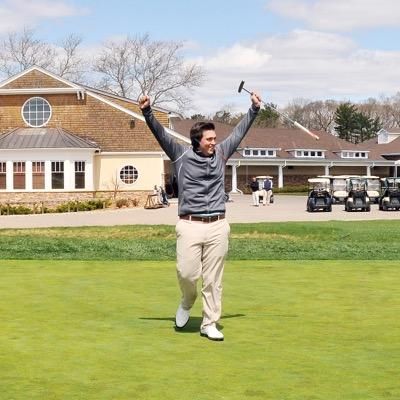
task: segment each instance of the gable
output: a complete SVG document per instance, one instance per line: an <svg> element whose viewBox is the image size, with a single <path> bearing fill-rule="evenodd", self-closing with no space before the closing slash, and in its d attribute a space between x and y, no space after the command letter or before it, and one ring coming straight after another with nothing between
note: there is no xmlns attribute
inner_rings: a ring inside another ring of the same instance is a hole
<svg viewBox="0 0 400 400"><path fill-rule="evenodd" d="M34 69L24 74L9 82L2 87L4 89L23 89L46 88L66 88L71 86L44 73L36 69Z"/></svg>

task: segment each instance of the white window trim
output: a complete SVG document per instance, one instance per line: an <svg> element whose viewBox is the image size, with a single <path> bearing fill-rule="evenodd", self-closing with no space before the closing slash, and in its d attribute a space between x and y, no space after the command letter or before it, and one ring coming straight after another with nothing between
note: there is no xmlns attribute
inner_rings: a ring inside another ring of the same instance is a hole
<svg viewBox="0 0 400 400"><path fill-rule="evenodd" d="M280 149L272 148L244 148L242 152L242 156L244 157L255 158L276 158L277 156L277 150L281 150ZM261 156L260 152L265 150L266 154ZM255 156L254 152L259 152ZM246 152L250 152L250 154L246 154ZM267 154L272 151L272 154Z"/></svg>
<svg viewBox="0 0 400 400"><path fill-rule="evenodd" d="M295 158L319 158L317 159L325 158L325 152L324 150L308 149L296 149L295 151L294 149L294 154ZM314 155L310 155L313 151ZM305 155L306 151L309 154ZM321 155L319 155L316 153L321 153Z"/></svg>
<svg viewBox="0 0 400 400"><path fill-rule="evenodd" d="M125 187L131 187L135 185L138 181L140 176L139 170L135 165L129 164L125 164L121 166L120 166L118 170L118 182ZM127 183L122 180L121 177L121 171L127 167L133 167L137 174L137 176L135 180L131 183Z"/></svg>
<svg viewBox="0 0 400 400"><path fill-rule="evenodd" d="M45 98L38 96L33 96L35 97L31 97L26 100L21 108L21 116L24 122L30 127L34 128L38 128L46 126L51 119L52 117L52 109L51 105L48 100L45 99ZM47 120L41 125L33 125L28 122L25 118L23 114L23 111L25 106L28 102L33 100L34 99L38 99L42 100L48 104L49 105L50 113L50 114Z"/></svg>
<svg viewBox="0 0 400 400"><path fill-rule="evenodd" d="M94 176L92 155L85 155L84 157L75 153L69 157L57 153L57 155L53 154L51 157L41 156L38 154L26 155L26 157L19 157L14 159L11 154L6 157L2 157L1 162L6 162L6 166L7 170L6 175L6 189L0 189L1 193L10 192L81 192L94 190L93 176ZM37 161L45 162L45 189L32 189L32 162L39 162ZM52 189L51 186L52 173L51 168L51 163L55 161L60 161L64 162L64 189ZM13 162L25 162L26 185L24 190L14 190L13 185ZM79 189L75 189L75 162L85 162L85 188Z"/></svg>
<svg viewBox="0 0 400 400"><path fill-rule="evenodd" d="M360 151L348 150L344 150L342 151L341 151L340 155L342 159L368 159L368 155L369 151ZM363 156L358 156L357 158L356 154L360 154L359 155L363 154Z"/></svg>

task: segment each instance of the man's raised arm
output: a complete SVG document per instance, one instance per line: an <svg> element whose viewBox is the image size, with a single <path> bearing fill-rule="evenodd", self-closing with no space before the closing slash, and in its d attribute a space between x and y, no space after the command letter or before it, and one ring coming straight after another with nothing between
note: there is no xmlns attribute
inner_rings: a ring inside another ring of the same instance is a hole
<svg viewBox="0 0 400 400"><path fill-rule="evenodd" d="M176 141L171 135L167 133L164 127L157 120L154 115L150 105L150 100L149 96L145 95L139 99L139 105L142 111L142 113L149 128L162 148L171 160L174 161L185 151L185 147Z"/></svg>
<svg viewBox="0 0 400 400"><path fill-rule="evenodd" d="M240 143L247 133L255 119L257 115L261 105L261 100L260 96L256 93L251 93L251 101L252 105L247 113L238 124L231 133L225 140L221 142L220 147L224 156L227 160L236 150Z"/></svg>

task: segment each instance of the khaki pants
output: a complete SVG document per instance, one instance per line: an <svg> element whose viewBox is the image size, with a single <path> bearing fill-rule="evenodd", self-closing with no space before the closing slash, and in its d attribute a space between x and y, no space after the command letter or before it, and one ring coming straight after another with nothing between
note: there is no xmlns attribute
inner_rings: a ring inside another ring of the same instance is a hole
<svg viewBox="0 0 400 400"><path fill-rule="evenodd" d="M205 223L180 219L176 225L177 243L177 274L182 296L181 304L184 309L190 309L193 305L197 297L197 281L202 277L202 286L203 320L200 328L216 323L221 318L222 305L222 280L225 256L227 255L230 227L226 219L219 220L211 223Z"/></svg>
<svg viewBox="0 0 400 400"><path fill-rule="evenodd" d="M259 205L259 197L261 193L261 191L257 190L259 191L252 192L253 205Z"/></svg>
<svg viewBox="0 0 400 400"><path fill-rule="evenodd" d="M267 190L263 189L263 205L269 205L270 203L271 196L272 194L272 190Z"/></svg>

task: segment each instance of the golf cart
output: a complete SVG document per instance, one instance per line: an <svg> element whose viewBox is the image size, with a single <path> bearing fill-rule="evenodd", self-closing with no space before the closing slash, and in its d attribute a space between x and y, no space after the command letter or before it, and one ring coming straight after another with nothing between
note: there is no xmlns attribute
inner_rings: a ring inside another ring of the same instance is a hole
<svg viewBox="0 0 400 400"><path fill-rule="evenodd" d="M367 179L360 177L351 177L346 180L347 196L345 200L345 211L355 211L357 210L370 212L370 206L370 200L367 191Z"/></svg>
<svg viewBox="0 0 400 400"><path fill-rule="evenodd" d="M330 188L330 180L327 178L310 178L308 180L309 192L307 202L307 212L321 211L332 212L332 198Z"/></svg>
<svg viewBox="0 0 400 400"><path fill-rule="evenodd" d="M400 177L389 177L381 179L381 195L379 198L379 210L385 211L390 210L400 210Z"/></svg>
<svg viewBox="0 0 400 400"><path fill-rule="evenodd" d="M348 175L338 175L332 177L331 185L332 191L333 202L336 203L344 203L346 198L347 198L348 192L346 185L346 180L350 178L350 176Z"/></svg>
<svg viewBox="0 0 400 400"><path fill-rule="evenodd" d="M319 175L318 178L320 178L329 179L330 185L330 192L332 196L332 202L333 204L338 203L344 203L346 196L347 198L346 180L351 176L347 175L336 175L338 176L330 175Z"/></svg>
<svg viewBox="0 0 400 400"><path fill-rule="evenodd" d="M268 179L272 181L273 177L271 176L256 176L256 179L259 184L260 190L263 190L263 185L265 180ZM274 196L273 192L272 192L270 197L270 201L269 201L271 204L274 203ZM259 197L259 201L262 202L263 200L263 195L260 195ZM271 186L271 191L272 191L272 187Z"/></svg>
<svg viewBox="0 0 400 400"><path fill-rule="evenodd" d="M380 181L378 176L361 176L361 177L366 179L367 183L367 193L371 203L376 203L376 205L379 201L380 193Z"/></svg>

